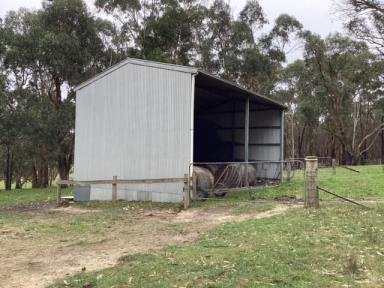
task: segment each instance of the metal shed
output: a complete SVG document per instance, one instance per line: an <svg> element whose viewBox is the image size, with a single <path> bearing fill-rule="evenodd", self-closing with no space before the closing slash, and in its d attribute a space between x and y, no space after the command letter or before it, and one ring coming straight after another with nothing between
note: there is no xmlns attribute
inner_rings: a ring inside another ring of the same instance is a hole
<svg viewBox="0 0 384 288"><path fill-rule="evenodd" d="M195 68L134 59L129 58L76 87L76 110L75 181L90 181L110 179L115 175L120 179L146 179L181 178L189 172L190 164L196 162L226 162L266 160L271 161L283 161L283 149L284 105ZM134 201L181 202L183 198L183 183L159 183L155 184L141 184L119 185L117 198ZM111 185L95 184L86 188L76 189L75 200L111 200Z"/></svg>

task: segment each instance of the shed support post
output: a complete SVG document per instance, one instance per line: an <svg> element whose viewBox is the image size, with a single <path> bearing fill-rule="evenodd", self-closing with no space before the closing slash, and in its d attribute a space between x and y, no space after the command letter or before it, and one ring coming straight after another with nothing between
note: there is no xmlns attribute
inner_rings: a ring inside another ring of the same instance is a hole
<svg viewBox="0 0 384 288"><path fill-rule="evenodd" d="M197 177L196 173L192 173L192 199L196 199L198 198L197 195Z"/></svg>
<svg viewBox="0 0 384 288"><path fill-rule="evenodd" d="M249 152L249 117L250 111L249 113L250 107L250 100L249 95L246 99L245 106L245 128L244 155L244 162L246 163L245 170L245 186L248 187L249 185L248 176L248 172Z"/></svg>
<svg viewBox="0 0 384 288"><path fill-rule="evenodd" d="M381 131L381 163L383 171L384 171L384 128L382 128ZM382 115L381 122L384 123L384 115Z"/></svg>
<svg viewBox="0 0 384 288"><path fill-rule="evenodd" d="M113 176L112 185L112 201L115 202L117 201L117 176Z"/></svg>
<svg viewBox="0 0 384 288"><path fill-rule="evenodd" d="M281 165L280 170L281 168L280 178L280 182L283 183L284 179L283 170L284 172L284 137L285 121L284 123L285 117L285 112L283 111L281 112L280 131L280 157Z"/></svg>
<svg viewBox="0 0 384 288"><path fill-rule="evenodd" d="M319 193L317 188L318 186L318 158L316 157L310 156L305 158L305 208L319 208Z"/></svg>

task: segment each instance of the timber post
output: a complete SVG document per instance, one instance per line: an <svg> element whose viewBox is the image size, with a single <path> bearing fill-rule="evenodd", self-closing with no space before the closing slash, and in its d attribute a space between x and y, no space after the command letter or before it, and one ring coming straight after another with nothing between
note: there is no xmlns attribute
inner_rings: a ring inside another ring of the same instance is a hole
<svg viewBox="0 0 384 288"><path fill-rule="evenodd" d="M188 209L190 204L190 189L189 176L190 175L186 174L184 176L184 186L183 190L184 194L184 209Z"/></svg>
<svg viewBox="0 0 384 288"><path fill-rule="evenodd" d="M319 192L317 188L318 184L318 158L313 156L308 156L305 160L305 203L304 207L307 208L318 208L320 207L319 202Z"/></svg>
<svg viewBox="0 0 384 288"><path fill-rule="evenodd" d="M336 159L333 158L332 161L332 172L334 176L336 173Z"/></svg>
<svg viewBox="0 0 384 288"><path fill-rule="evenodd" d="M117 176L113 176L112 185L112 201L115 202L117 201Z"/></svg>

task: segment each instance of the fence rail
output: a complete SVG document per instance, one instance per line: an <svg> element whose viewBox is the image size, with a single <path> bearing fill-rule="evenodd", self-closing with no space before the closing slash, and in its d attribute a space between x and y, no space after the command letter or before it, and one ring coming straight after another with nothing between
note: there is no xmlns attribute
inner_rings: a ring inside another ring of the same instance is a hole
<svg viewBox="0 0 384 288"><path fill-rule="evenodd" d="M115 179L107 180L100 180L84 181L78 180L80 181L70 180L58 180L57 183L59 185L77 185L81 186L95 184L93 185L100 184L114 184L112 183L121 184L149 184L170 183L181 183L186 179L184 178L162 178L158 179L128 179L130 180L119 179L113 180Z"/></svg>
<svg viewBox="0 0 384 288"><path fill-rule="evenodd" d="M190 179L187 174L182 178L169 178L147 179L118 179L116 175L110 180L95 180L87 181L89 180L84 181L78 180L59 180L55 183L57 183L57 204L60 205L62 204L62 193L61 189L63 185L76 186L101 185L112 185L112 201L117 201L117 185L128 184L151 184L174 183L184 183L184 206L189 206L189 197L186 197L186 192L187 190L189 195L190 188L189 183Z"/></svg>

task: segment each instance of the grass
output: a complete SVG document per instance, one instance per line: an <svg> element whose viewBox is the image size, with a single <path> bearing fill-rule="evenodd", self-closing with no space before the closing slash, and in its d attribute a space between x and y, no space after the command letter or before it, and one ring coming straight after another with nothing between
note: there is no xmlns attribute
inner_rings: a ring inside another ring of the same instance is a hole
<svg viewBox="0 0 384 288"><path fill-rule="evenodd" d="M32 187L32 183L31 182L27 182L23 185L23 189L30 189ZM4 181L0 181L0 190L4 190L5 189L5 185ZM15 189L15 183L12 184L12 189Z"/></svg>
<svg viewBox="0 0 384 288"><path fill-rule="evenodd" d="M171 247L156 253L123 257L120 264L113 268L91 273L81 273L67 280L67 285L60 281L51 287L259 287L383 287L384 283L384 220L384 206L378 206L370 211L363 211L350 206L331 205L318 211L309 211L301 209L295 209L283 216L277 216L272 218L235 223L224 224L206 233L193 245Z"/></svg>
<svg viewBox="0 0 384 288"><path fill-rule="evenodd" d="M381 180L384 176L384 171L381 165L374 165L370 166L357 166L353 168L361 172L359 174L340 167L336 168L336 175L333 176L332 169L328 168L319 169L319 186L343 196L359 200L380 199L384 199L384 181ZM304 171L296 170L293 180L277 187L263 187L249 193L234 193L225 197L224 203L218 203L215 205L225 205L225 203L234 203L240 201L248 201L251 196L257 199L271 200L289 198L303 199L304 195ZM325 200L334 199L334 198L320 191L320 198ZM200 206L205 204L198 203L197 205Z"/></svg>
<svg viewBox="0 0 384 288"><path fill-rule="evenodd" d="M384 205L379 205L369 211L363 211L349 204L328 204L318 211L307 211L303 209L294 209L282 216L221 225L201 235L197 242L190 245L172 247L149 254L140 254L123 257L116 267L92 273L83 272L67 279L68 285L61 280L51 287L247 287L384 287ZM148 209L180 209L180 204L109 202L95 202L76 204L74 208L99 212L71 214L48 210L44 211L15 213L20 208L55 202L56 188L48 189L31 189L0 191L0 225L4 231L12 231L38 247L45 244L82 249L96 246L108 240L122 226L129 227L135 224L137 215ZM320 186L344 196L356 199L384 199L384 173L381 166L362 166L356 167L360 174L339 168L335 176L330 169L319 169ZM304 196L303 171L296 171L294 180L278 187L262 188L250 193L259 202L251 202L249 193L230 194L221 201L194 202L192 206L203 210L215 206L226 207L232 215L261 212L272 209L276 204L270 200L291 197L299 199ZM181 224L159 223L146 229L177 236L186 227ZM333 199L330 195L320 194L322 199ZM73 193L69 188L66 193Z"/></svg>
<svg viewBox="0 0 384 288"><path fill-rule="evenodd" d="M45 202L54 201L56 198L56 189L52 188L46 189L24 189L20 190L0 191L0 207L8 207L22 205L26 205L31 203L40 202Z"/></svg>
<svg viewBox="0 0 384 288"><path fill-rule="evenodd" d="M39 203L48 203L56 201L57 194L56 188L53 187L45 189L30 189L12 190L8 191L4 190L0 190L0 208L3 208L15 206L20 206L31 205ZM66 189L62 191L62 195L72 195L72 189Z"/></svg>
<svg viewBox="0 0 384 288"><path fill-rule="evenodd" d="M173 246L156 253L132 255L121 258L120 264L113 268L91 273L80 273L66 280L67 285L60 281L51 287L283 287L384 287L384 205L378 205L366 212L352 205L330 203L316 211L294 209L283 215L270 218L221 225L203 234L197 242L188 246ZM355 168L362 173L355 173L342 168L337 169L335 176L329 168L319 170L320 186L342 195L356 199L383 199L384 191L383 171L381 166L363 166ZM252 206L246 203L233 208L232 213L247 213L253 210L262 211L272 208L271 199L285 197L303 198L303 173L296 172L295 178L290 182L278 187L260 189L252 193L255 198L267 200L260 206ZM193 205L201 207L233 205L249 198L249 193L230 194L224 201L214 201L198 202ZM321 194L321 199L330 199L328 195Z"/></svg>
<svg viewBox="0 0 384 288"><path fill-rule="evenodd" d="M356 199L377 199L381 198L384 199L384 183L383 179L384 175L384 168L380 165L374 165L370 166L358 166L353 168L361 172L359 174L340 167L336 169L336 175L333 175L331 169L320 169L319 178L320 184L319 186L344 196Z"/></svg>

